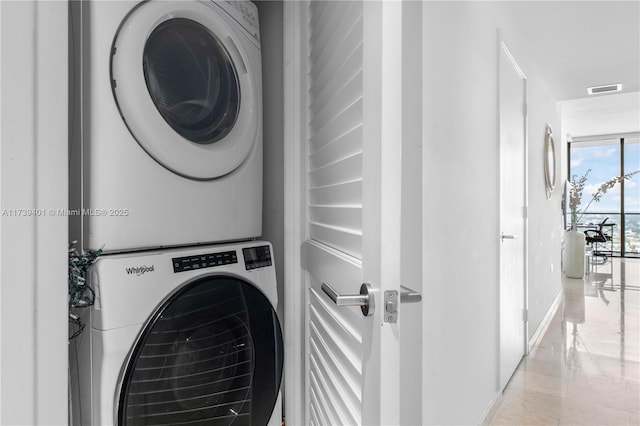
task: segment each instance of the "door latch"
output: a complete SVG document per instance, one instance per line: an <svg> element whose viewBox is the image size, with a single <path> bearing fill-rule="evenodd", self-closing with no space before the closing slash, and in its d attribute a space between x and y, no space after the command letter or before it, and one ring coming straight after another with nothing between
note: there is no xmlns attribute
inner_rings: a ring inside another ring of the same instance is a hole
<svg viewBox="0 0 640 426"><path fill-rule="evenodd" d="M398 291L394 290L389 290L384 292L384 322L391 323L396 323L398 315Z"/></svg>
<svg viewBox="0 0 640 426"><path fill-rule="evenodd" d="M420 302L422 298L421 294L404 286L400 285L401 291L398 295L398 291L394 290L389 290L384 292L384 322L391 323L396 323L398 316L398 303L415 303Z"/></svg>

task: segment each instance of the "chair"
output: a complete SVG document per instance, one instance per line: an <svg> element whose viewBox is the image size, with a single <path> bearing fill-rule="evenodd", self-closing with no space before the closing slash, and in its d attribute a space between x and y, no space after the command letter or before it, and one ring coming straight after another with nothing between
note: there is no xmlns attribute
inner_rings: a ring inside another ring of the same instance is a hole
<svg viewBox="0 0 640 426"><path fill-rule="evenodd" d="M607 255L603 252L598 250L598 244L602 243L606 243L611 241L611 236L603 231L603 227L609 218L608 217L598 224L598 229L587 229L584 231L586 243L592 247L592 256L602 257L602 263L605 263L607 259Z"/></svg>

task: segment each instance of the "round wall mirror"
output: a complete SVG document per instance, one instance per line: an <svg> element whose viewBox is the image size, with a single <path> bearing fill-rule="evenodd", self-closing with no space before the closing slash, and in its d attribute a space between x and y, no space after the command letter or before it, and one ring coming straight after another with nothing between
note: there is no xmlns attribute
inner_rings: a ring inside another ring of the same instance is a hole
<svg viewBox="0 0 640 426"><path fill-rule="evenodd" d="M545 132L544 155L544 169L547 199L550 199L553 191L556 185L556 159L554 138L551 127L548 124Z"/></svg>

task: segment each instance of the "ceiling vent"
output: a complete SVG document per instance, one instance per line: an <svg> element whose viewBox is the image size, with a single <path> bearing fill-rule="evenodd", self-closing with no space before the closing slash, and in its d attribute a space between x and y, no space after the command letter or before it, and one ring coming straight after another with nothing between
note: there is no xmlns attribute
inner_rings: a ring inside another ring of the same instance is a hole
<svg viewBox="0 0 640 426"><path fill-rule="evenodd" d="M610 84L608 85L591 87L587 88L587 93L590 95L621 91L620 90L622 89L622 84Z"/></svg>

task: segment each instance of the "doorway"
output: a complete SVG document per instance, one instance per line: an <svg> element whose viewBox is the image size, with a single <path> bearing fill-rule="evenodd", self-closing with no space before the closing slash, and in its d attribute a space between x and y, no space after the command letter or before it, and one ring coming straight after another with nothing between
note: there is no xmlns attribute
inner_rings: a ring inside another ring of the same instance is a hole
<svg viewBox="0 0 640 426"><path fill-rule="evenodd" d="M527 150L526 77L504 43L500 43L499 53L499 75L500 193L500 253L499 322L500 330L499 337L500 347L499 356L500 362L499 385L501 391L505 387L526 352L526 257L527 185L526 154Z"/></svg>

